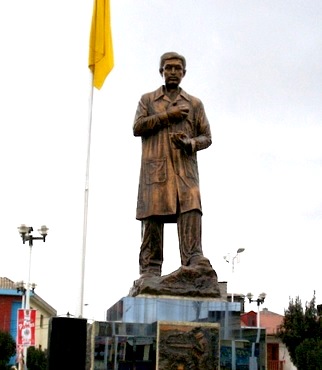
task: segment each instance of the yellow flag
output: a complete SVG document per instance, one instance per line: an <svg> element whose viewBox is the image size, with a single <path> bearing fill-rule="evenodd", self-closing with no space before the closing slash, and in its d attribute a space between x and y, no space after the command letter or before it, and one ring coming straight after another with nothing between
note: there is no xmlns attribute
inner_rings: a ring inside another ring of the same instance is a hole
<svg viewBox="0 0 322 370"><path fill-rule="evenodd" d="M89 67L93 74L93 86L99 89L103 86L105 79L112 69L114 65L114 60L110 16L110 0L94 0L93 12L90 36L89 57Z"/></svg>

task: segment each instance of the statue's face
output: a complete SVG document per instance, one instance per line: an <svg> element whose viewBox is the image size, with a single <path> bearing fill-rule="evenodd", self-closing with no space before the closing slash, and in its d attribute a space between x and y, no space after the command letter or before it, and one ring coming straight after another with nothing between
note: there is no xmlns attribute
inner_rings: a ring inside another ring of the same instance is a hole
<svg viewBox="0 0 322 370"><path fill-rule="evenodd" d="M175 87L179 85L181 81L185 74L185 71L183 67L182 63L180 59L170 59L165 61L165 63L163 67L163 74L165 82L167 86Z"/></svg>

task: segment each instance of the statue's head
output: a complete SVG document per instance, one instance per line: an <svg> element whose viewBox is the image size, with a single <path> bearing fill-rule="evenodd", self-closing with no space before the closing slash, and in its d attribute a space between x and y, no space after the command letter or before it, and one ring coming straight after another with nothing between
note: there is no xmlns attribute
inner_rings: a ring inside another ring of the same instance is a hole
<svg viewBox="0 0 322 370"><path fill-rule="evenodd" d="M183 68L185 74L186 64L186 62L185 57L175 52L167 52L163 54L160 59L160 64L159 71L162 76L163 72L163 69L164 65L167 60L175 59L179 59L181 61Z"/></svg>

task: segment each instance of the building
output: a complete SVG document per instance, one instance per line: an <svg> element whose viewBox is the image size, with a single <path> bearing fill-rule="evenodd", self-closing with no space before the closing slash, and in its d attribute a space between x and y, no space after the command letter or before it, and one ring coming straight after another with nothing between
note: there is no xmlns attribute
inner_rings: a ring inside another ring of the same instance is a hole
<svg viewBox="0 0 322 370"><path fill-rule="evenodd" d="M296 370L296 368L291 361L289 353L286 347L279 338L276 337L278 327L282 324L284 316L270 311L265 307L260 313L260 327L266 329L266 342L267 364L267 370ZM257 327L257 312L251 311L241 315L241 325L244 327Z"/></svg>
<svg viewBox="0 0 322 370"><path fill-rule="evenodd" d="M17 317L18 309L22 308L23 300L25 298L23 293L17 290L17 284L5 277L0 277L0 330L10 333L15 340L17 335ZM48 348L48 326L50 318L57 315L57 311L34 292L30 291L30 308L36 310L35 345L36 348L44 350Z"/></svg>

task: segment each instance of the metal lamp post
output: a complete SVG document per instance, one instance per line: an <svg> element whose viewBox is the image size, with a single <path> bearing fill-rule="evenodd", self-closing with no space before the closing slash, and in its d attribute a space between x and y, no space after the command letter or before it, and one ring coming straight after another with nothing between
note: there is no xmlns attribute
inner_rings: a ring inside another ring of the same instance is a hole
<svg viewBox="0 0 322 370"><path fill-rule="evenodd" d="M257 299L253 299L253 293L249 293L245 296L249 299L249 303L256 302L257 304L257 332L256 343L259 343L260 341L260 304L264 303L266 297L266 293L261 293L258 297ZM254 370L258 369L258 360L255 356L255 342L253 342L252 345L251 355L250 359L249 368L250 370Z"/></svg>
<svg viewBox="0 0 322 370"><path fill-rule="evenodd" d="M246 250L244 249L246 248L239 248L236 253L236 254L232 259L232 272L234 272L234 265L236 258L238 258L240 253L241 253Z"/></svg>
<svg viewBox="0 0 322 370"><path fill-rule="evenodd" d="M246 250L244 249L246 248L239 248L237 251L235 256L231 259L232 267L232 281L233 279L234 272L235 266L235 261L238 257L239 259L239 254ZM234 293L232 288L231 297L231 302L234 302ZM230 262L229 255L228 256L224 256L224 258L228 263Z"/></svg>
<svg viewBox="0 0 322 370"><path fill-rule="evenodd" d="M27 288L26 290L26 285L24 281L18 281L20 282L16 282L15 285L18 294L20 291L22 296L22 301L21 308L24 309L25 309L25 299ZM33 282L30 286L32 292L34 292L35 288L36 288L36 284L34 283Z"/></svg>
<svg viewBox="0 0 322 370"><path fill-rule="evenodd" d="M257 299L253 299L253 294L251 293L249 293L245 296L248 298L249 302L249 303L256 302L257 304L257 326L259 329L260 325L260 304L263 304L265 300L266 296L266 293L261 293L258 297Z"/></svg>
<svg viewBox="0 0 322 370"><path fill-rule="evenodd" d="M232 258L231 259L229 253L228 256L224 256L224 258L228 264L229 263L231 262L232 266L231 275L231 281L233 281L234 272L235 268L235 264L236 258L238 262L239 254L241 253L246 249L244 248L238 248L236 255ZM236 354L235 339L231 338L231 346L232 356L231 360L232 370L236 370ZM232 284L231 295L231 302L234 302L234 287ZM226 314L227 321L225 325L228 330L228 315Z"/></svg>
<svg viewBox="0 0 322 370"><path fill-rule="evenodd" d="M31 259L33 243L34 240L42 240L44 243L49 229L44 225L39 229L38 230L41 236L40 237L36 237L31 234L33 232L33 228L23 224L17 228L22 238L23 242L24 245L27 240L29 243L29 266L28 277L26 295L25 309L30 309L30 283L31 263Z"/></svg>
<svg viewBox="0 0 322 370"><path fill-rule="evenodd" d="M42 240L44 243L49 229L43 224L38 231L42 235L38 237L32 236L33 228L22 224L17 228L20 234L24 245L26 241L28 241L29 247L29 259L28 276L28 280L26 285L26 289L23 285L23 294L25 299L23 303L25 311L30 309L30 288L35 289L35 284L31 285L30 286L31 265L31 261L33 242L35 240ZM27 370L27 346L24 346L23 350L24 358L24 369Z"/></svg>
<svg viewBox="0 0 322 370"><path fill-rule="evenodd" d="M25 309L25 298L26 290L24 281L18 281L20 282L16 282L15 285L17 292L17 293L21 292L22 297L22 301L21 308L24 309Z"/></svg>

